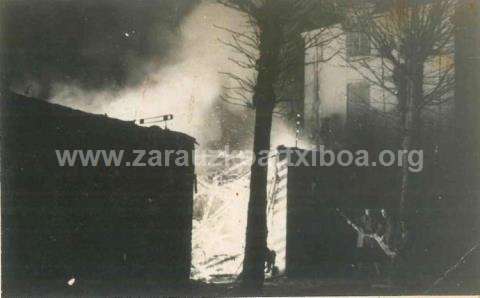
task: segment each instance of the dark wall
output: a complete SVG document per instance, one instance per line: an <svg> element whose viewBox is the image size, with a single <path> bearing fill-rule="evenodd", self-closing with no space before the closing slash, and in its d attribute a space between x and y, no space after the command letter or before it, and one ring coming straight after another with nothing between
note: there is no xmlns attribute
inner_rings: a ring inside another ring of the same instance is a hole
<svg viewBox="0 0 480 298"><path fill-rule="evenodd" d="M336 213L336 207L332 202L342 194L327 192L330 188L325 186L328 179L315 180L315 169L291 167L288 172L287 231L287 260L286 268L288 276L331 276L351 261L352 253L355 243L355 233Z"/></svg>
<svg viewBox="0 0 480 298"><path fill-rule="evenodd" d="M336 165L330 167L295 165L298 156L295 152L304 153L299 149L293 149L291 166L288 167L286 272L289 277L323 277L348 276L355 271L354 266L362 257L356 247L357 234L345 221L338 212L337 208L358 224L364 208L374 209L373 217L378 216L379 209L386 208L392 217L394 238L399 231L395 211L398 205L399 191L398 169L394 167L344 167ZM411 198L410 207L407 212L408 236L398 259L398 278L404 278L412 282L418 280L424 280L423 290L428 287L449 268L458 262L478 241L480 222L478 215L478 200L473 204L465 204L459 196L454 197L436 196L431 194L440 191L439 186L429 182L425 177L433 175L435 170L430 164L426 164L426 169L415 179L412 188L415 195ZM466 292L474 290L478 293L478 278L480 274L480 253L477 249L458 266L439 287L449 287L452 293L461 293L461 287ZM384 260L384 255L379 248L373 252L379 261ZM312 153L308 152L307 160L311 161ZM443 184L449 184L448 180L444 179Z"/></svg>
<svg viewBox="0 0 480 298"><path fill-rule="evenodd" d="M165 167L91 166L60 167L57 162L55 149L106 149L125 150L124 160L133 161L134 157L130 152L134 149L187 150L191 159L194 151L194 139L182 134L163 130L157 127L147 128L138 127L132 123L111 119L105 116L89 114L13 94L8 94L2 98L2 192L3 278L7 281L23 281L30 283L48 279L65 284L70 276L87 279L107 278L152 277L159 281L185 280L189 277L191 254L191 230L194 170L193 165L178 167L173 166Z"/></svg>
<svg viewBox="0 0 480 298"><path fill-rule="evenodd" d="M348 225L339 212L346 214L351 220L356 221L364 208L378 209L383 208L389 208L393 203L393 192L396 190L391 187L391 182L396 179L395 173L380 168L376 173L369 168L333 166L315 166L295 165L298 157L297 152L305 151L296 149L291 154L291 165L288 169L287 196L287 236L286 271L288 276L295 277L322 277L347 276L352 273L352 265L357 262L358 254L356 247L357 233L352 227ZM312 152L308 152L307 160L312 161Z"/></svg>
<svg viewBox="0 0 480 298"><path fill-rule="evenodd" d="M465 195L477 200L479 192L478 182L480 178L480 155L479 151L480 141L480 83L480 58L478 50L480 46L480 3L476 0L466 0L461 2L461 5L457 5L455 19L456 25L455 30L455 109L456 113L455 122L455 145L451 154L457 163L458 173L455 173L460 181L460 190Z"/></svg>

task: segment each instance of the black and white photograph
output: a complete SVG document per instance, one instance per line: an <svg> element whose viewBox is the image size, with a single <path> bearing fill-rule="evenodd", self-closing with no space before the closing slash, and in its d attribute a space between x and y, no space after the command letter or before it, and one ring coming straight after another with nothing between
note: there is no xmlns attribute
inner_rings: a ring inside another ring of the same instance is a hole
<svg viewBox="0 0 480 298"><path fill-rule="evenodd" d="M0 0L0 95L1 297L210 297L401 296L480 295L480 0Z"/></svg>

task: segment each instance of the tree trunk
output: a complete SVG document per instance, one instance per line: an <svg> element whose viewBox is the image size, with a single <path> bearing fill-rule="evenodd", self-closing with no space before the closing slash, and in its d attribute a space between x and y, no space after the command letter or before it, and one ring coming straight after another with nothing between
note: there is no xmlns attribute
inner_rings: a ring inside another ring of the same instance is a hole
<svg viewBox="0 0 480 298"><path fill-rule="evenodd" d="M401 150L405 152L412 150L412 147L416 145L420 132L420 113L419 106L423 99L423 95L424 67L422 63L412 62L410 66L407 69L404 94L404 105L401 118L402 124ZM409 190L410 173L407 154L402 154L401 177L401 182L399 206L399 219L402 225L406 223L406 217L407 201L410 189Z"/></svg>
<svg viewBox="0 0 480 298"><path fill-rule="evenodd" d="M398 212L400 221L405 223L405 216L406 202L409 189L409 179L408 160L407 155L403 154L402 158L401 175L401 184L399 206L399 210ZM412 138L411 131L413 128L413 113L412 109L407 102L407 106L405 110L404 121L402 136L401 144L401 148L404 152L410 150L412 143Z"/></svg>
<svg viewBox="0 0 480 298"><path fill-rule="evenodd" d="M243 284L246 289L257 290L262 288L264 279L264 267L266 255L267 241L267 221L266 217L267 197L267 179L268 165L263 163L268 157L268 151L270 147L270 136L272 121L273 104L265 103L258 103L256 111L255 123L254 152L255 160L252 165L251 170L250 195L248 211L246 237L245 256L243 267Z"/></svg>
<svg viewBox="0 0 480 298"><path fill-rule="evenodd" d="M278 76L279 68L279 55L282 39L281 30L276 18L266 9L265 16L258 20L259 38L259 58L257 62L258 74L253 96L253 102L256 109L253 153L255 157L251 169L250 194L247 219L246 241L242 277L242 284L245 290L256 292L262 289L264 280L264 272L267 244L267 222L266 217L267 193L268 152L270 148L270 137L275 99L274 85Z"/></svg>

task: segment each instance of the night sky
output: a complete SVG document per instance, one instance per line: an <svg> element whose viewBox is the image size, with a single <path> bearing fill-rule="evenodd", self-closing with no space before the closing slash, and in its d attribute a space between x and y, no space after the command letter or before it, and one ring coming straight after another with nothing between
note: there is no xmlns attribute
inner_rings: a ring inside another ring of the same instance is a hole
<svg viewBox="0 0 480 298"><path fill-rule="evenodd" d="M2 60L1 75L4 86L12 88L26 88L33 83L40 87L36 95L41 98L50 98L52 83L74 84L86 90L118 90L141 83L145 75L159 66L169 62L168 54L178 46L178 30L182 20L197 4L197 0L131 0L127 1L113 0L84 0L80 1L50 0L38 1L12 0L1 2L1 55Z"/></svg>

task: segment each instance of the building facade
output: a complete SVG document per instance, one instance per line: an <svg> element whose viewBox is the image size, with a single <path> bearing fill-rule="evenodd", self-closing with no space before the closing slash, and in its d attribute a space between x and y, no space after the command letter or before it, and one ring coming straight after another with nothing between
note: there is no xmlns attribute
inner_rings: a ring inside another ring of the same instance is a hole
<svg viewBox="0 0 480 298"><path fill-rule="evenodd" d="M384 128L388 131L394 129L399 124L396 120L397 98L392 67L373 45L367 36L355 28L347 29L341 24L336 24L328 28L321 30L325 40L331 40L330 42L308 47L305 52L304 122L305 128L304 138L318 145L342 146L346 143L355 143L353 136L367 144L371 142L372 134L380 135L375 129ZM442 84L443 76L448 72L449 77L454 75L454 53L452 49L427 61L424 70L425 79L424 86L425 93L429 93L437 86ZM440 96L443 98L436 98L435 103L423 108L422 117L426 125L435 127L439 130L443 130L452 116L454 100L453 85L451 89ZM308 40L319 34L320 30L312 30L304 34L304 39Z"/></svg>

